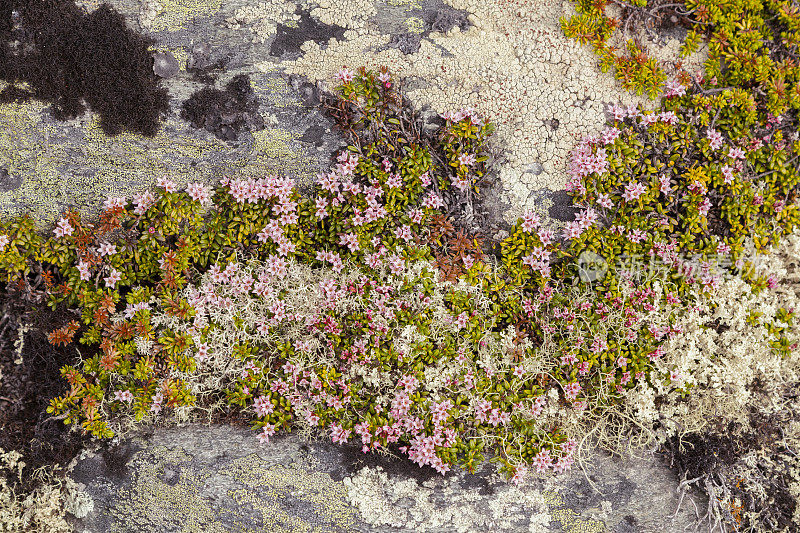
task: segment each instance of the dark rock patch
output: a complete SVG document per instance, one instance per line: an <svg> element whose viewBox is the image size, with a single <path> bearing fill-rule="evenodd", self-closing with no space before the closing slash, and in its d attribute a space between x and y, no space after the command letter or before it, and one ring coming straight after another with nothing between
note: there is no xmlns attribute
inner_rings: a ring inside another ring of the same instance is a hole
<svg viewBox="0 0 800 533"><path fill-rule="evenodd" d="M393 48L397 48L406 55L415 53L419 50L421 41L421 35L414 33L406 33L402 34L398 34L392 35L390 42L388 43L388 47Z"/></svg>
<svg viewBox="0 0 800 533"><path fill-rule="evenodd" d="M22 177L18 174L11 174L8 170L4 168L0 168L0 191L5 192L9 192L15 190L21 186L22 181Z"/></svg>
<svg viewBox="0 0 800 533"><path fill-rule="evenodd" d="M313 144L317 147L323 146L323 136L327 130L323 126L319 125L312 125L306 130L300 140L304 142L308 142Z"/></svg>
<svg viewBox="0 0 800 533"><path fill-rule="evenodd" d="M51 114L57 120L73 119L85 113L86 105L100 115L100 126L107 136L129 131L151 137L156 134L161 116L169 111L169 97L166 89L159 86L160 80L153 71L153 57L148 48L156 41L127 29L123 15L105 3L89 15L72 2L43 2L32 0L3 0L0 11L0 78L11 84L0 93L0 103L23 102L33 98L52 103ZM15 84L27 82L31 89L23 89Z"/></svg>
<svg viewBox="0 0 800 533"><path fill-rule="evenodd" d="M471 26L467 18L468 12L459 10L443 4L441 8L434 11L426 12L423 20L430 29L430 31L445 33L457 25L461 31L465 31Z"/></svg>
<svg viewBox="0 0 800 533"><path fill-rule="evenodd" d="M212 84L216 81L216 77L211 74L212 71L223 71L229 64L230 60L229 56L220 57L215 59L210 44L204 40L193 44L190 54L187 59L186 64L186 71L193 75L193 79L207 84Z"/></svg>
<svg viewBox="0 0 800 533"><path fill-rule="evenodd" d="M311 18L310 13L299 8L297 12L301 17L297 27L292 27L282 24L278 24L276 34L270 48L270 55L285 60L294 60L302 55L301 47L303 43L312 40L323 47L332 38L339 40L344 40L345 28L338 26L325 24Z"/></svg>
<svg viewBox="0 0 800 533"><path fill-rule="evenodd" d="M553 193L551 197L554 205L549 208L548 212L551 217L561 221L568 222L575 220L575 217L577 210L572 204L572 199L565 191L561 190Z"/></svg>
<svg viewBox="0 0 800 533"><path fill-rule="evenodd" d="M240 133L244 131L257 131L264 128L264 121L258 112L259 102L255 96L248 75L236 75L226 86L225 91L207 87L195 92L182 106L181 118L191 123L193 127L205 129L223 141L236 141Z"/></svg>

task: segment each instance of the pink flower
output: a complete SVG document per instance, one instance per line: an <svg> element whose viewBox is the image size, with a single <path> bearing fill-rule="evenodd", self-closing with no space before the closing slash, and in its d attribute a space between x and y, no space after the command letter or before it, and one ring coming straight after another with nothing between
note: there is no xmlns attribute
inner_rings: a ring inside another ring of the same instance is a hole
<svg viewBox="0 0 800 533"><path fill-rule="evenodd" d="M626 188L623 197L626 201L630 201L638 199L640 196L646 192L647 188L644 184L637 182L631 182L626 185Z"/></svg>
<svg viewBox="0 0 800 533"><path fill-rule="evenodd" d="M524 465L518 465L515 469L514 474L511 479L511 481L514 485L518 485L523 482L528 472L528 468Z"/></svg>
<svg viewBox="0 0 800 533"><path fill-rule="evenodd" d="M733 181L733 169L728 165L724 165L721 169L721 171L724 177L724 182L727 184L731 184Z"/></svg>
<svg viewBox="0 0 800 533"><path fill-rule="evenodd" d="M540 240L543 246L546 246L552 243L555 236L553 231L548 229L544 229L540 231L539 230L538 235Z"/></svg>
<svg viewBox="0 0 800 533"><path fill-rule="evenodd" d="M202 204L206 204L210 202L211 198L211 187L204 186L200 183L191 183L186 185L186 190L194 201L198 201Z"/></svg>
<svg viewBox="0 0 800 533"><path fill-rule="evenodd" d="M728 153L729 157L736 159L745 159L746 156L744 150L738 147L735 148L731 147Z"/></svg>
<svg viewBox="0 0 800 533"><path fill-rule="evenodd" d="M340 80L344 83L348 83L353 80L354 76L354 72L349 69L344 65L339 71L336 76Z"/></svg>
<svg viewBox="0 0 800 533"><path fill-rule="evenodd" d="M460 154L458 158L459 163L466 166L470 166L474 164L476 161L475 155L473 154Z"/></svg>
<svg viewBox="0 0 800 533"><path fill-rule="evenodd" d="M171 193L176 191L177 187L176 183L170 180L165 176L157 179L157 185L160 187L164 187L166 191Z"/></svg>
<svg viewBox="0 0 800 533"><path fill-rule="evenodd" d="M531 233L540 223L540 216L532 211L526 211L522 216L522 228L524 232Z"/></svg>
<svg viewBox="0 0 800 533"><path fill-rule="evenodd" d="M118 271L111 267L111 272L109 276L103 279L109 287L113 288L116 283L121 280L121 275Z"/></svg>
<svg viewBox="0 0 800 533"><path fill-rule="evenodd" d="M621 132L618 128L612 127L606 127L601 134L601 140L604 145L612 144L616 138L618 138Z"/></svg>
<svg viewBox="0 0 800 533"><path fill-rule="evenodd" d="M261 444L268 443L271 436L275 434L275 425L267 423L263 427L262 432L257 437L257 438Z"/></svg>
<svg viewBox="0 0 800 533"><path fill-rule="evenodd" d="M453 176L455 177L451 177L451 181L452 185L461 191L464 192L468 190L470 185L469 180L464 177Z"/></svg>
<svg viewBox="0 0 800 533"><path fill-rule="evenodd" d="M663 96L667 98L674 96L680 97L684 95L686 91L686 87L681 83L677 80L670 80L666 82L665 89Z"/></svg>
<svg viewBox="0 0 800 533"><path fill-rule="evenodd" d="M104 203L104 210L110 210L116 207L124 208L127 202L126 197L108 197Z"/></svg>
<svg viewBox="0 0 800 533"><path fill-rule="evenodd" d="M674 111L664 112L660 113L659 118L661 121L671 125L676 125L679 119L678 118Z"/></svg>
<svg viewBox="0 0 800 533"><path fill-rule="evenodd" d="M407 394L413 394L417 389L419 382L415 376L409 375L405 375L402 379L398 381L398 386L403 386Z"/></svg>
<svg viewBox="0 0 800 533"><path fill-rule="evenodd" d="M646 239L647 235L645 232L640 229L634 229L628 233L628 239L633 243L639 243Z"/></svg>
<svg viewBox="0 0 800 533"><path fill-rule="evenodd" d="M387 180L387 186L391 189L400 188L403 184L402 177L398 174L392 173Z"/></svg>
<svg viewBox="0 0 800 533"><path fill-rule="evenodd" d="M261 417L267 416L275 410L271 401L266 397L262 395L255 399L254 403L254 407L258 416Z"/></svg>
<svg viewBox="0 0 800 533"><path fill-rule="evenodd" d="M574 382L569 384L564 387L565 397L570 400L575 398L581 390L581 386L578 382Z"/></svg>
<svg viewBox="0 0 800 533"><path fill-rule="evenodd" d="M401 256L397 254L393 254L388 257L388 263L392 274L396 275L400 275L403 271L405 267L405 259Z"/></svg>
<svg viewBox="0 0 800 533"><path fill-rule="evenodd" d="M115 399L119 401L122 401L129 402L133 400L133 394L128 390L123 391L119 390L118 390L116 391L115 392Z"/></svg>
<svg viewBox="0 0 800 533"><path fill-rule="evenodd" d="M670 177L667 175L665 175L660 178L660 192L661 192L666 195L669 195L671 191L670 182Z"/></svg>
<svg viewBox="0 0 800 533"><path fill-rule="evenodd" d="M543 472L552 466L552 459L549 450L543 448L534 458L532 464L536 466L537 472Z"/></svg>
<svg viewBox="0 0 800 533"><path fill-rule="evenodd" d="M80 260L77 267L80 273L80 280L86 281L90 279L89 264Z"/></svg>
<svg viewBox="0 0 800 533"><path fill-rule="evenodd" d="M563 232L564 238L569 239L574 239L579 237L584 231L582 227L581 223L576 220L568 223Z"/></svg>
<svg viewBox="0 0 800 533"><path fill-rule="evenodd" d="M598 197L597 202L601 207L607 208L611 208L613 205L613 201L612 201L607 193L604 193Z"/></svg>
<svg viewBox="0 0 800 533"><path fill-rule="evenodd" d="M411 231L410 226L404 225L396 228L395 233L396 237L403 240L407 242L411 241L413 237Z"/></svg>
<svg viewBox="0 0 800 533"><path fill-rule="evenodd" d="M71 235L74 230L71 226L66 218L61 218L58 223L58 226L55 232L56 237L61 237L65 235Z"/></svg>
<svg viewBox="0 0 800 533"><path fill-rule="evenodd" d="M559 474L569 470L574 460L572 457L561 457L553 466L554 473Z"/></svg>
<svg viewBox="0 0 800 533"><path fill-rule="evenodd" d="M579 212L576 216L575 221L579 224L580 228L584 230L589 228L596 222L598 218L598 214L595 210L591 208L587 208L586 210Z"/></svg>
<svg viewBox="0 0 800 533"><path fill-rule="evenodd" d="M707 214L710 209L711 205L710 199L708 197L704 197L704 198L699 207L699 212L702 216L706 216Z"/></svg>
<svg viewBox="0 0 800 533"><path fill-rule="evenodd" d="M337 424L333 424L331 427L331 435L333 443L345 443L350 436L351 430L349 429L345 430L341 425Z"/></svg>
<svg viewBox="0 0 800 533"><path fill-rule="evenodd" d="M720 148L723 144L723 138L721 134L717 131L713 129L709 128L706 131L707 138L709 139L711 149L715 150Z"/></svg>
<svg viewBox="0 0 800 533"><path fill-rule="evenodd" d="M155 227L151 226L152 227L149 227L148 231L150 234L154 234L156 231Z"/></svg>
<svg viewBox="0 0 800 533"><path fill-rule="evenodd" d="M615 121L620 121L625 119L626 113L624 108L618 104L614 104L611 109L611 112Z"/></svg>
<svg viewBox="0 0 800 533"><path fill-rule="evenodd" d="M98 249L99 254L102 256L109 256L115 254L116 250L115 245L108 243L103 243Z"/></svg>
<svg viewBox="0 0 800 533"><path fill-rule="evenodd" d="M443 206L444 204L441 198L433 192L431 191L428 195L423 202L422 206L432 209L436 209Z"/></svg>
<svg viewBox="0 0 800 533"><path fill-rule="evenodd" d="M346 245L351 253L359 250L360 247L357 234L351 232L346 234L340 235L339 245Z"/></svg>

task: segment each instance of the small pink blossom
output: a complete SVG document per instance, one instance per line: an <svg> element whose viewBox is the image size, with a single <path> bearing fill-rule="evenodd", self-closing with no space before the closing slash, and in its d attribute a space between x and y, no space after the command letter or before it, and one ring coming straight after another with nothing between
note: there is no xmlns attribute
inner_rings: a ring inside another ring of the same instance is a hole
<svg viewBox="0 0 800 533"><path fill-rule="evenodd" d="M115 245L108 243L103 243L98 249L99 254L104 257L112 255L116 253Z"/></svg>
<svg viewBox="0 0 800 533"><path fill-rule="evenodd" d="M541 220L539 215L532 211L526 211L522 216L522 230L528 233L532 233L534 229L540 225Z"/></svg>
<svg viewBox="0 0 800 533"><path fill-rule="evenodd" d="M471 166L476 162L476 158L474 154L460 154L458 158L459 163L466 166Z"/></svg>
<svg viewBox="0 0 800 533"><path fill-rule="evenodd" d="M116 283L121 280L121 273L111 267L111 272L109 276L103 279L109 287L113 288Z"/></svg>
<svg viewBox="0 0 800 533"><path fill-rule="evenodd" d="M74 230L67 219L62 217L58 222L58 226L55 232L56 237L61 237L65 235L71 235Z"/></svg>
<svg viewBox="0 0 800 533"><path fill-rule="evenodd" d="M345 430L341 425L337 424L331 424L331 435L333 443L345 443L350 436L351 430L349 429Z"/></svg>
<svg viewBox="0 0 800 533"><path fill-rule="evenodd" d="M267 423L263 427L262 432L256 437L262 445L269 442L269 438L275 434L275 425Z"/></svg>
<svg viewBox="0 0 800 533"><path fill-rule="evenodd" d="M710 142L710 147L714 150L719 149L723 144L723 139L722 134L715 130L710 128L709 127L706 131L707 138Z"/></svg>
<svg viewBox="0 0 800 533"><path fill-rule="evenodd" d="M734 178L733 175L733 168L728 165L724 165L721 169L721 171L724 177L724 180L725 184L730 184L732 183Z"/></svg>
<svg viewBox="0 0 800 533"><path fill-rule="evenodd" d="M262 395L255 399L254 403L254 407L258 416L261 417L267 416L272 413L274 409L273 405L269 399Z"/></svg>
<svg viewBox="0 0 800 533"><path fill-rule="evenodd" d="M157 183L158 187L164 187L166 191L171 193L177 191L177 184L169 179L165 176L158 178Z"/></svg>
<svg viewBox="0 0 800 533"><path fill-rule="evenodd" d="M518 485L523 482L528 472L527 466L523 465L518 465L515 469L514 474L511 479L511 481L514 485Z"/></svg>
<svg viewBox="0 0 800 533"><path fill-rule="evenodd" d="M736 159L745 159L746 155L743 149L738 147L730 147L728 153L729 157Z"/></svg>
<svg viewBox="0 0 800 533"><path fill-rule="evenodd" d="M133 395L130 390L120 391L122 390L118 390L116 391L115 392L115 399L119 401L131 402L132 401L134 396Z"/></svg>
<svg viewBox="0 0 800 533"><path fill-rule="evenodd" d="M354 76L354 72L349 69L345 66L340 69L336 76L338 79L344 83L348 83L353 80Z"/></svg>
<svg viewBox="0 0 800 533"><path fill-rule="evenodd" d="M630 201L638 199L640 196L646 192L647 188L644 184L637 182L630 182L626 185L625 192L623 197L626 201Z"/></svg>
<svg viewBox="0 0 800 533"><path fill-rule="evenodd" d="M665 89L663 96L667 98L675 96L679 97L683 96L686 92L686 88L680 81L676 80L670 80L666 82Z"/></svg>
<svg viewBox="0 0 800 533"><path fill-rule="evenodd" d="M194 201L198 201L202 204L208 204L211 200L211 195L212 191L211 187L204 186L200 183L190 183L186 185L186 190Z"/></svg>
<svg viewBox="0 0 800 533"><path fill-rule="evenodd" d="M626 112L624 108L618 104L614 104L611 109L612 115L615 121L619 121L624 120L626 116Z"/></svg>
<svg viewBox="0 0 800 533"><path fill-rule="evenodd" d="M124 208L127 202L126 197L108 197L105 201L103 205L105 210L109 210L113 209L117 207Z"/></svg>

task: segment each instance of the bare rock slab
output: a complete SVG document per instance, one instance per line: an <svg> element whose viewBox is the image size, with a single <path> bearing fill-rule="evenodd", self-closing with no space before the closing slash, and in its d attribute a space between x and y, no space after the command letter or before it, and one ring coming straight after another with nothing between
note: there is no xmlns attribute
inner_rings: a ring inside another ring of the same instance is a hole
<svg viewBox="0 0 800 533"><path fill-rule="evenodd" d="M72 508L67 516L79 533L271 531L366 532L574 532L651 532L680 531L696 523L695 510L688 498L694 498L702 517L704 502L689 494L672 520L679 505L678 481L668 467L655 460L613 459L599 452L590 456L585 475L576 463L570 472L544 479L532 479L516 487L503 482L492 463L485 463L473 474L454 470L443 476L405 460L360 453L358 447L302 440L296 435L273 437L270 443L260 444L251 430L224 425L205 426L193 424L178 428L142 430L115 444L102 443L87 449L71 463L68 475L80 487L83 513Z"/></svg>

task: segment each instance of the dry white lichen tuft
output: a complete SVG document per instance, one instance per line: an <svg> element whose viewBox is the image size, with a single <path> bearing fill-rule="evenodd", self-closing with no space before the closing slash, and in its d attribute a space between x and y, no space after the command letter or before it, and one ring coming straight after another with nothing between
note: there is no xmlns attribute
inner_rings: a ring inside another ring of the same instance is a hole
<svg viewBox="0 0 800 533"><path fill-rule="evenodd" d="M535 532L548 525L551 520L547 505L541 492L529 483L516 487L506 485L494 487L490 494L481 495L478 490L463 489L457 477L431 479L420 486L414 479L400 480L390 479L381 467L364 467L353 477L343 479L347 491L349 502L358 509L363 519L370 525L412 529L421 532L441 530L444 526L460 532L469 532L481 528L485 530L527 531Z"/></svg>
<svg viewBox="0 0 800 533"><path fill-rule="evenodd" d="M252 43L263 43L276 33L278 23L289 25L296 24L301 15L295 14L296 7L295 3L285 0L272 0L253 5L246 5L236 10L234 15L225 19L227 27L238 30L243 24L249 26L253 36Z"/></svg>

